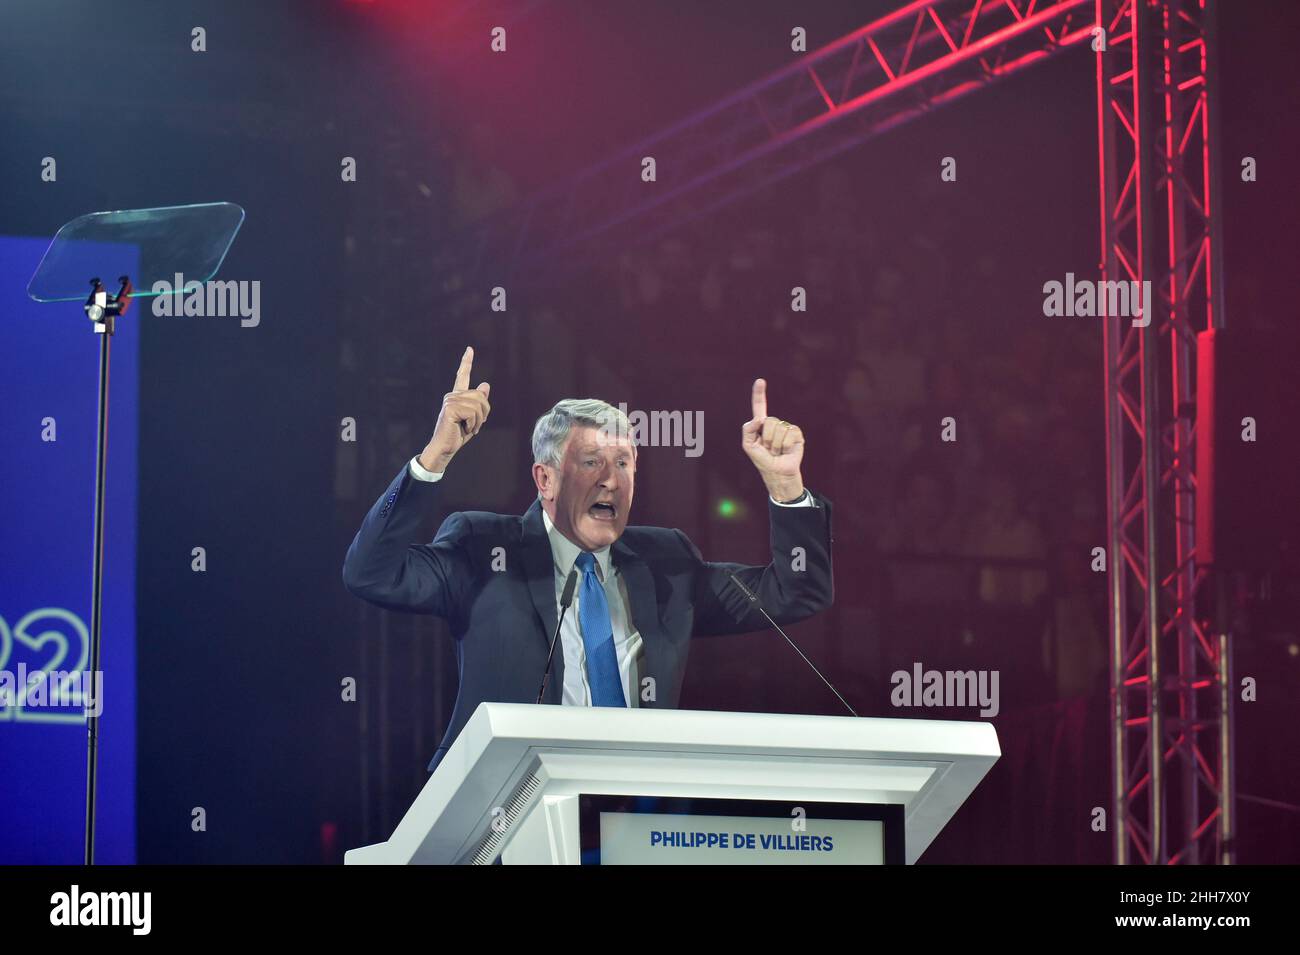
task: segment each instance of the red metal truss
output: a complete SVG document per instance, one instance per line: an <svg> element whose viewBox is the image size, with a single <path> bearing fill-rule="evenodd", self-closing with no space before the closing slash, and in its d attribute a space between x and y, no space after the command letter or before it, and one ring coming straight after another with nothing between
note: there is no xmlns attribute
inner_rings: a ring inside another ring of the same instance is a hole
<svg viewBox="0 0 1300 955"><path fill-rule="evenodd" d="M482 225L473 241L476 263L508 264L507 274L554 274L557 268L584 264L589 254L619 243L648 240L749 194L1089 38L1093 0L917 0L813 52L792 55L792 64L589 168ZM641 163L644 156L656 159L657 182L642 182Z"/></svg>
<svg viewBox="0 0 1300 955"><path fill-rule="evenodd" d="M1217 102L1213 93L1213 0L1097 0L1097 20L1105 30L1106 48L1097 52L1102 278L1152 283L1153 305L1146 328L1118 315L1105 317L1112 718L1112 830L1116 862L1177 863L1230 862L1233 828L1228 636L1212 632L1197 604L1204 574L1195 563L1196 332L1223 324L1216 149Z"/></svg>

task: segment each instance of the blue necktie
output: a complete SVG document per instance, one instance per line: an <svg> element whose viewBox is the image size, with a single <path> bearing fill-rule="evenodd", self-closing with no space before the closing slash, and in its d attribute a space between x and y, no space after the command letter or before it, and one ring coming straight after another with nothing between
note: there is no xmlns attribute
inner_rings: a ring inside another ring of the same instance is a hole
<svg viewBox="0 0 1300 955"><path fill-rule="evenodd" d="M586 658L587 673L593 706L611 706L626 707L626 703L614 645L610 613L604 589L595 571L595 558L591 553L581 552L575 563L583 574L579 599L579 615Z"/></svg>

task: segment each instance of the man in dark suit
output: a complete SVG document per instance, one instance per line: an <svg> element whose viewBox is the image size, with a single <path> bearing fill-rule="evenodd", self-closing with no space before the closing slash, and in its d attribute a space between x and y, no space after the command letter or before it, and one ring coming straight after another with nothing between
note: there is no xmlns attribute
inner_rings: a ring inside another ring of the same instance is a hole
<svg viewBox="0 0 1300 955"><path fill-rule="evenodd" d="M571 705L677 707L692 635L732 634L764 629L768 624L729 578L734 573L780 624L800 621L830 606L832 599L830 502L804 489L800 469L805 440L799 427L766 414L766 381L753 382L751 419L742 426L742 446L768 489L772 560L765 566L707 562L681 530L627 525L634 489L636 451L626 414L600 400L564 400L539 419L533 433L533 476L539 497L522 517L474 511L451 513L431 543L421 543L421 528L438 504L440 485L454 456L481 430L489 413L489 384L469 388L473 351L467 349L426 448L406 465L368 513L346 556L342 576L349 592L387 609L432 614L446 619L455 638L461 683L448 730L428 767L432 772L481 701L535 702L567 578L576 571L576 600L565 615L544 702Z"/></svg>

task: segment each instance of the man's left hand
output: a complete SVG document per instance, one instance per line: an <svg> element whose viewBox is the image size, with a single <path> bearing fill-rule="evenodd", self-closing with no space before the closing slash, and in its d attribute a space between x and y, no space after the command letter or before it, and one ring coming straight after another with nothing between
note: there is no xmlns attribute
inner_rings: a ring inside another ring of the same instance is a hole
<svg viewBox="0 0 1300 955"><path fill-rule="evenodd" d="M770 495L779 502L788 502L803 496L804 488L800 470L805 441L801 429L792 423L767 415L766 382L760 378L754 382L751 395L752 418L742 426L742 447L759 472Z"/></svg>

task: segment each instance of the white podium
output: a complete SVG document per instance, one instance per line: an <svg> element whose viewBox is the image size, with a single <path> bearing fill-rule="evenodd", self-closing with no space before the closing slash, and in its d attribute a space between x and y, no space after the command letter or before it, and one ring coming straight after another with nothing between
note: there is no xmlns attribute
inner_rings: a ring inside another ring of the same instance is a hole
<svg viewBox="0 0 1300 955"><path fill-rule="evenodd" d="M426 864L733 863L738 864L915 862L1001 755L995 730L990 723L674 710L596 708L484 702L477 709L387 842L347 851L345 864Z"/></svg>

